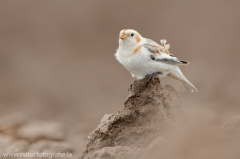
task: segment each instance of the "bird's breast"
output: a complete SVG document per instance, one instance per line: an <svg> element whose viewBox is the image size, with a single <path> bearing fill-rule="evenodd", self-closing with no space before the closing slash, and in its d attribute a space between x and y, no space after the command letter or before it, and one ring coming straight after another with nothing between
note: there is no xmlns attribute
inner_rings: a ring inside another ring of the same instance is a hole
<svg viewBox="0 0 240 159"><path fill-rule="evenodd" d="M140 45L136 47L137 48L127 50L123 49L119 49L119 53L120 57L125 58L130 58L135 55L139 53L139 52L143 46L144 45Z"/></svg>
<svg viewBox="0 0 240 159"><path fill-rule="evenodd" d="M135 70L142 67L148 60L141 51L141 47L140 46L138 50L138 48L135 50L137 50L136 54L134 51L133 53L128 55L129 56L124 56L124 55L120 50L119 53L119 57L121 62L130 72L134 72L134 70Z"/></svg>

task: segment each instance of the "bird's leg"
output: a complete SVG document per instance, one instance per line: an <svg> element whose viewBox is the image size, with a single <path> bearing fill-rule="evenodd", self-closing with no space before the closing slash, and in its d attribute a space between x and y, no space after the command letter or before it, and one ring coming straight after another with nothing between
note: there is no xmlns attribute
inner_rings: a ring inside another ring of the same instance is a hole
<svg viewBox="0 0 240 159"><path fill-rule="evenodd" d="M151 79L154 81L155 77L156 76L162 73L160 72L157 72L150 74L146 83L147 85L149 83Z"/></svg>
<svg viewBox="0 0 240 159"><path fill-rule="evenodd" d="M132 85L131 83L128 90L131 90L132 89Z"/></svg>

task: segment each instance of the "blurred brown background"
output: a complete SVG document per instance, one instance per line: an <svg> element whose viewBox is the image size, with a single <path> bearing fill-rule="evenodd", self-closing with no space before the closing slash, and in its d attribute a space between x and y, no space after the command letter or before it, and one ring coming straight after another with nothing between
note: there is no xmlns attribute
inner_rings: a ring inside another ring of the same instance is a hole
<svg viewBox="0 0 240 159"><path fill-rule="evenodd" d="M184 108L191 111L198 107L203 107L219 115L226 117L239 114L240 76L239 72L240 64L240 44L240 18L239 1L223 1L219 0L205 1L155 1L151 0L145 1L130 1L124 0L112 1L108 0L102 1L95 0L87 1L73 0L69 1L57 0L53 1L44 0L38 1L24 0L20 1L6 0L0 0L0 94L1 116L17 112L24 112L32 119L55 120L67 123L71 125L78 124L86 125L86 135L98 124L102 116L107 113L115 113L123 107L123 103L127 96L127 89L133 80L129 72L115 60L114 54L118 46L118 38L120 30L129 28L137 30L143 36L159 42L160 39L167 39L171 45L170 52L180 59L190 61L189 67L180 67L186 77L199 89L200 93L191 94L179 83L167 77L161 80L163 84L170 84L175 87L182 99Z"/></svg>

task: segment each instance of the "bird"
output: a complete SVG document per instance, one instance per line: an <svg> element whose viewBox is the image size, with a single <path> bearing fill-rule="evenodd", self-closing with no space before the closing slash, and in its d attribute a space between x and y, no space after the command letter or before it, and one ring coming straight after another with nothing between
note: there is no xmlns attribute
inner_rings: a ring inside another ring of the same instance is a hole
<svg viewBox="0 0 240 159"><path fill-rule="evenodd" d="M119 46L115 54L115 58L131 73L132 77L138 79L136 80L140 80L148 76L149 77L146 83L148 84L152 78L154 81L155 77L160 78L167 76L171 77L183 84L188 91L193 92L198 92L197 88L192 84L190 83L188 79L184 76L179 67L181 65L187 66L190 62L180 60L176 57L173 54L169 53L170 44L166 44L167 41L164 39L160 40L160 44L150 39L142 37L136 30L130 29L124 29L120 31L119 38ZM130 87L131 90L131 84Z"/></svg>

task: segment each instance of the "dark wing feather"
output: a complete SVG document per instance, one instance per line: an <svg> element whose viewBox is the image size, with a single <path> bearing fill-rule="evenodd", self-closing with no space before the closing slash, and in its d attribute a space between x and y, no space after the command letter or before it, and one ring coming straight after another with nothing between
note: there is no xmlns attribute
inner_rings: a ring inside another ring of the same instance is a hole
<svg viewBox="0 0 240 159"><path fill-rule="evenodd" d="M150 59L157 62L161 62L175 65L188 65L189 63L190 62L182 61L178 60L176 57L172 57L168 55L164 57L158 56L154 56L152 53L150 56Z"/></svg>

